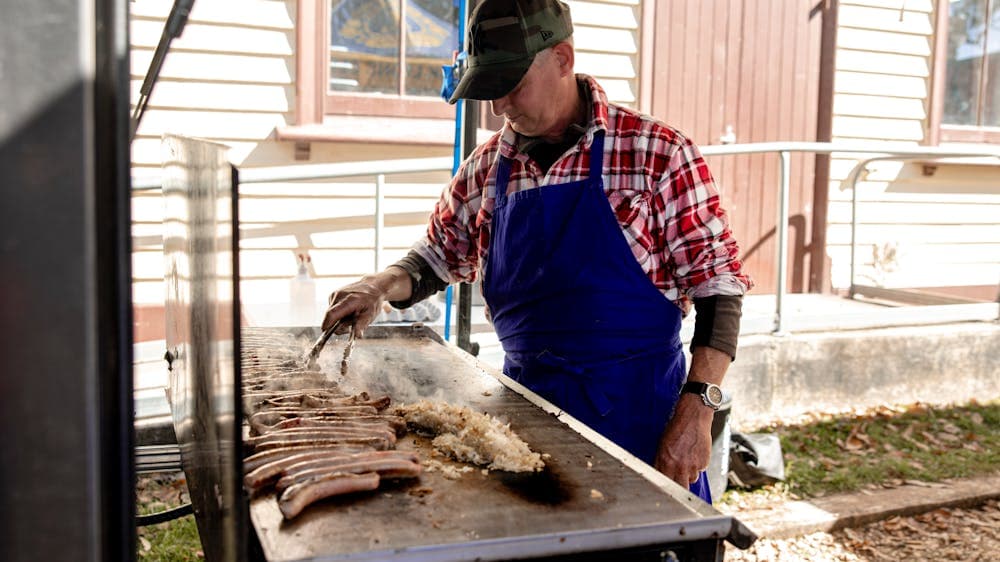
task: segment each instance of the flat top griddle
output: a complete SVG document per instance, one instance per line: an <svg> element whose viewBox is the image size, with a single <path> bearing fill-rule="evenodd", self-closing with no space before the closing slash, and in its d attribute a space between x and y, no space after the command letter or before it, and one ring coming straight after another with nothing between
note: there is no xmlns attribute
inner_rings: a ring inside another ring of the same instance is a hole
<svg viewBox="0 0 1000 562"><path fill-rule="evenodd" d="M410 402L423 398L467 406L505 420L533 450L545 455L546 469L541 473L517 474L476 469L453 480L438 471L426 472L416 481L387 482L374 492L326 500L310 506L293 521L283 521L273 492L250 500L250 518L268 560L490 560L534 557L727 537L738 522L711 509L708 505L578 423L571 428L551 405L528 393L537 404L502 384L517 385L441 339L432 331L420 325L401 327L371 327L356 343L347 380L339 378L339 352L344 342L332 339L320 365L343 386L358 385L374 394L387 393L397 402ZM462 467L432 453L429 438L411 433L398 442L397 449L415 450L425 459ZM594 443L606 445L611 454Z"/></svg>

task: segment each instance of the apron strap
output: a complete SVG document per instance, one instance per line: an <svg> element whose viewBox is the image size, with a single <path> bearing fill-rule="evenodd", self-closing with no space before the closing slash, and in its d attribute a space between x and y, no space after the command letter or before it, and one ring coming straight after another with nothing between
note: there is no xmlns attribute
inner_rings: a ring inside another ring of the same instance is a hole
<svg viewBox="0 0 1000 562"><path fill-rule="evenodd" d="M495 181L495 196L496 206L501 206L506 203L507 195L507 189L512 163L511 159L505 156L500 155Z"/></svg>
<svg viewBox="0 0 1000 562"><path fill-rule="evenodd" d="M590 178L602 178L603 172L604 146L604 131L596 131L590 148L589 175ZM506 201L507 195L507 186L509 181L512 164L511 159L500 154L495 181L495 199L498 205L502 204Z"/></svg>
<svg viewBox="0 0 1000 562"><path fill-rule="evenodd" d="M589 178L602 178L603 172L604 146L604 131L596 131L591 145L590 154Z"/></svg>

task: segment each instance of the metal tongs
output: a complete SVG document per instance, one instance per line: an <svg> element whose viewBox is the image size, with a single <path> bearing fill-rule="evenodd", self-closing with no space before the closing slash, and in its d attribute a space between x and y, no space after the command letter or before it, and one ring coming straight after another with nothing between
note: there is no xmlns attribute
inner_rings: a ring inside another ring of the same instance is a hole
<svg viewBox="0 0 1000 562"><path fill-rule="evenodd" d="M338 327L343 323L344 319L340 319L330 327L324 331L314 344L306 359L307 367L310 370L318 370L318 358L325 346L327 342L335 332ZM341 364L341 375L345 375L348 369L350 356L353 350L356 337L356 329L352 324L348 341L343 353Z"/></svg>

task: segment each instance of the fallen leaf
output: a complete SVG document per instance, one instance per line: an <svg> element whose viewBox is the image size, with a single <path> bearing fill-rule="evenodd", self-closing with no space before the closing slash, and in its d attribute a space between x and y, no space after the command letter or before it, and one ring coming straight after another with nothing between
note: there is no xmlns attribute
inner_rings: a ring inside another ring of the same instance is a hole
<svg viewBox="0 0 1000 562"><path fill-rule="evenodd" d="M885 529L891 531L897 530L902 527L902 522L900 516L894 516L883 521L882 526Z"/></svg>
<svg viewBox="0 0 1000 562"><path fill-rule="evenodd" d="M139 537L139 541L143 552L149 552L151 549L151 544L149 540L144 537Z"/></svg>
<svg viewBox="0 0 1000 562"><path fill-rule="evenodd" d="M909 425L900 435L902 438L912 445L923 451L931 451L929 446L914 438L913 438L912 434L914 430L914 425Z"/></svg>
<svg viewBox="0 0 1000 562"><path fill-rule="evenodd" d="M976 425L983 425L983 419L982 415L977 412L972 412L969 416L969 420Z"/></svg>
<svg viewBox="0 0 1000 562"><path fill-rule="evenodd" d="M836 460L830 458L823 455L821 455L818 460L822 463L825 469L829 470L840 466L840 462Z"/></svg>
<svg viewBox="0 0 1000 562"><path fill-rule="evenodd" d="M937 437L943 441L952 442L952 443L960 440L960 437L957 435L949 433L937 433Z"/></svg>
<svg viewBox="0 0 1000 562"><path fill-rule="evenodd" d="M862 541L859 536L850 528L846 528L842 530L846 536L853 541L857 543L863 542Z"/></svg>
<svg viewBox="0 0 1000 562"><path fill-rule="evenodd" d="M945 488L949 486L946 484L934 482L928 482L908 479L903 481L905 484L914 486L930 488Z"/></svg>
<svg viewBox="0 0 1000 562"><path fill-rule="evenodd" d="M940 446L943 444L937 440L934 436L929 433L925 431L921 431L920 434L921 435L932 444L936 446Z"/></svg>
<svg viewBox="0 0 1000 562"><path fill-rule="evenodd" d="M854 452L862 450L865 446L865 442L855 436L851 435L852 436L848 436L844 443L842 444L842 448L848 451Z"/></svg>
<svg viewBox="0 0 1000 562"><path fill-rule="evenodd" d="M591 499L602 500L604 499L604 495L599 490L595 489L591 489L590 494Z"/></svg>
<svg viewBox="0 0 1000 562"><path fill-rule="evenodd" d="M961 428L950 422L945 422L942 426L942 430L950 434L956 435L962 432Z"/></svg>

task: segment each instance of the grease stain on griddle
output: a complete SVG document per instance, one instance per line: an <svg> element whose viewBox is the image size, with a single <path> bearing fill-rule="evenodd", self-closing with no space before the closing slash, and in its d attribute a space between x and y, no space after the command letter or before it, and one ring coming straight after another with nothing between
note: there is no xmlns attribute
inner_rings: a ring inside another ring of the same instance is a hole
<svg viewBox="0 0 1000 562"><path fill-rule="evenodd" d="M504 487L513 494L529 502L553 506L565 503L572 499L572 488L566 484L552 465L548 465L541 472L517 473L498 471L492 472Z"/></svg>

